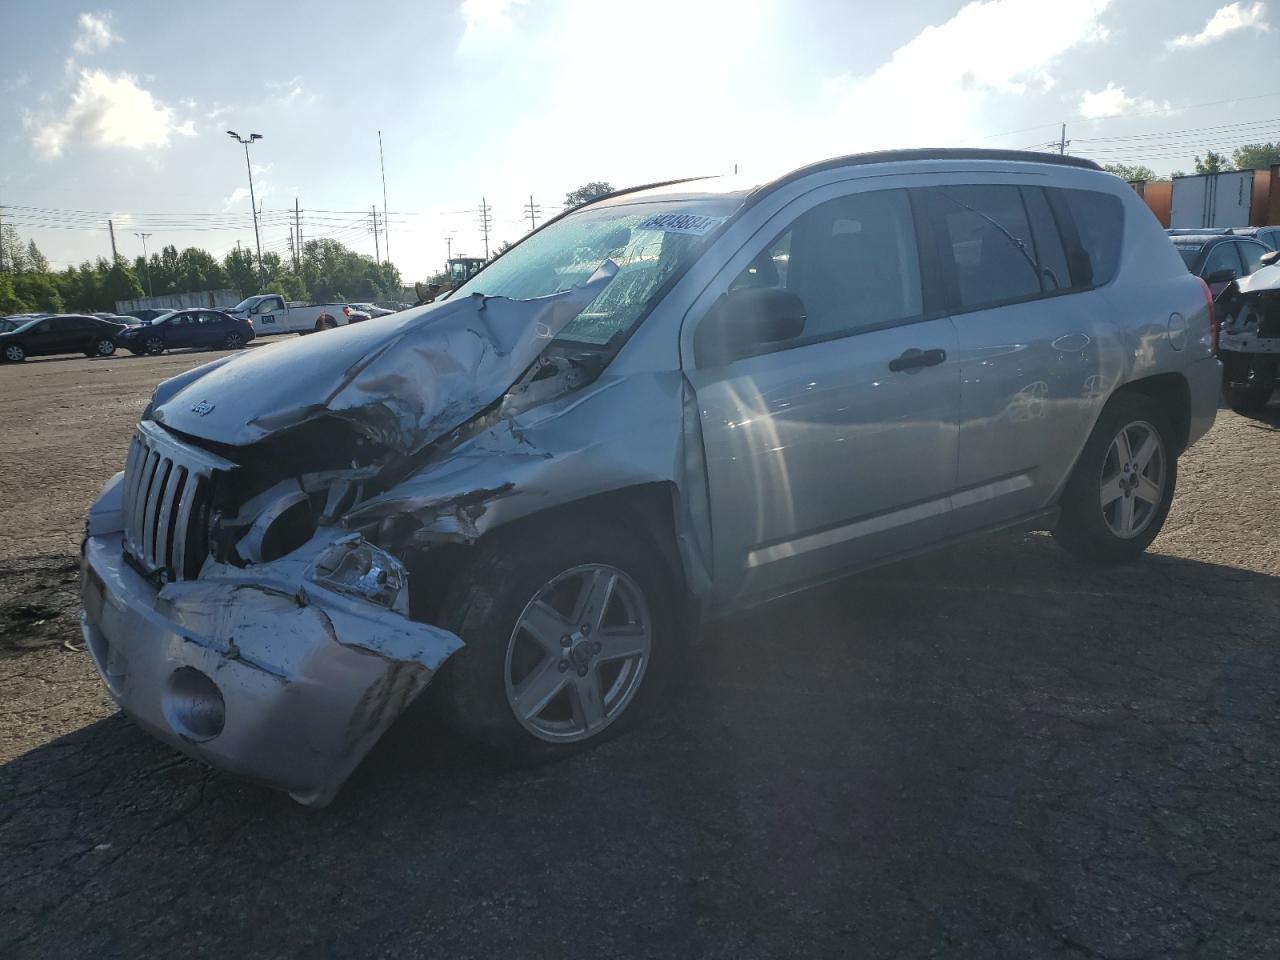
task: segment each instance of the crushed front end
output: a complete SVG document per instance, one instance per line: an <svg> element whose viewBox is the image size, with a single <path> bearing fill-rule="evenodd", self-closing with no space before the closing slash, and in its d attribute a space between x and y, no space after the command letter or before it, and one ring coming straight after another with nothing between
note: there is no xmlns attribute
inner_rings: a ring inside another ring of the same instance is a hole
<svg viewBox="0 0 1280 960"><path fill-rule="evenodd" d="M124 471L112 478L91 510L82 559L83 631L88 649L112 697L138 723L158 738L221 769L289 791L301 803L325 805L384 731L426 685L434 672L462 643L454 634L407 617L407 579L399 561L355 533L311 513L320 497L279 485L244 502L252 516L221 515L245 467L172 435L151 420L139 424Z"/></svg>

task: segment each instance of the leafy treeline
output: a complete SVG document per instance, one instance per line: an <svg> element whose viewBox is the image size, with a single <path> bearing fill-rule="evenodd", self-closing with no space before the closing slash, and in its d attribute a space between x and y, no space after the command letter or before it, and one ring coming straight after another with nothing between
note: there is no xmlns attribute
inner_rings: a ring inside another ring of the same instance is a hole
<svg viewBox="0 0 1280 960"><path fill-rule="evenodd" d="M1196 155L1194 159L1195 174L1201 174L1262 169L1268 169L1274 164L1280 163L1280 142L1269 142L1243 145L1235 149L1230 156L1210 150L1202 156ZM1128 181L1163 179L1150 168L1141 164L1133 165L1118 163L1104 164L1104 169ZM1174 171L1170 176L1183 176L1183 171Z"/></svg>
<svg viewBox="0 0 1280 960"><path fill-rule="evenodd" d="M0 315L25 311L113 311L116 301L146 296L234 288L242 297L272 291L293 300L400 300L401 275L394 265L357 253L330 239L306 241L298 269L275 253L264 253L261 283L254 254L244 249L233 250L220 260L201 248L191 247L180 251L170 244L146 260L139 256L130 263L120 256L114 263L105 258L53 272L34 241L24 242L11 225L0 232Z"/></svg>

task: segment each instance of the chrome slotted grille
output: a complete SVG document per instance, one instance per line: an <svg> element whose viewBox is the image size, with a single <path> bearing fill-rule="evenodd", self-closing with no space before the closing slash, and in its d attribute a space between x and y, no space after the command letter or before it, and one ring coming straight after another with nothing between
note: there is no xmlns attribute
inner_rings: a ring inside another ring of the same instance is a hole
<svg viewBox="0 0 1280 960"><path fill-rule="evenodd" d="M145 573L171 580L191 579L197 575L207 552L208 511L214 474L234 468L232 462L181 442L149 420L139 423L126 460L123 497L125 554Z"/></svg>

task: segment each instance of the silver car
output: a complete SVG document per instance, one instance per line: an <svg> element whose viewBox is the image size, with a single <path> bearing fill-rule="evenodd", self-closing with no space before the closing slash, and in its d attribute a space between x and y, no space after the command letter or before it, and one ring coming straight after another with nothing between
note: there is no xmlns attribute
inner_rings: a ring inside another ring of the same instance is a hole
<svg viewBox="0 0 1280 960"><path fill-rule="evenodd" d="M1074 555L1106 563L1137 558L1161 529L1173 496L1178 456L1213 424L1222 370L1214 354L1212 304L1139 198L1122 181L1072 157L985 151L919 150L853 156L813 165L747 191L698 180L614 193L546 224L442 301L267 350L226 357L161 384L141 418L124 466L91 507L83 553L84 636L109 692L140 725L185 752L318 805L328 801L379 736L429 683L435 704L461 733L522 760L554 758L616 734L653 706L694 625L815 583L976 534L1015 527L1048 529Z"/></svg>

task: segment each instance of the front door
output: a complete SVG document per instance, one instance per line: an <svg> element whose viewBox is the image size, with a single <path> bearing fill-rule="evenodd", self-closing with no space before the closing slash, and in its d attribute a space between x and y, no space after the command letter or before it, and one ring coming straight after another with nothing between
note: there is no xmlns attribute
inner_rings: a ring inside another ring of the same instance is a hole
<svg viewBox="0 0 1280 960"><path fill-rule="evenodd" d="M168 348L197 346L200 338L198 319L198 314L191 312L178 314L168 319L165 324L165 341Z"/></svg>
<svg viewBox="0 0 1280 960"><path fill-rule="evenodd" d="M855 192L848 184L835 184L799 198L772 217L754 241L736 255L707 292L713 294L745 286L784 288L805 304L804 333L763 353L703 368L686 355L686 373L696 392L701 418L711 510L716 601L725 604L775 593L944 538L957 454L958 367L955 362L956 336L950 319L937 313L926 287L910 195L903 189Z"/></svg>

